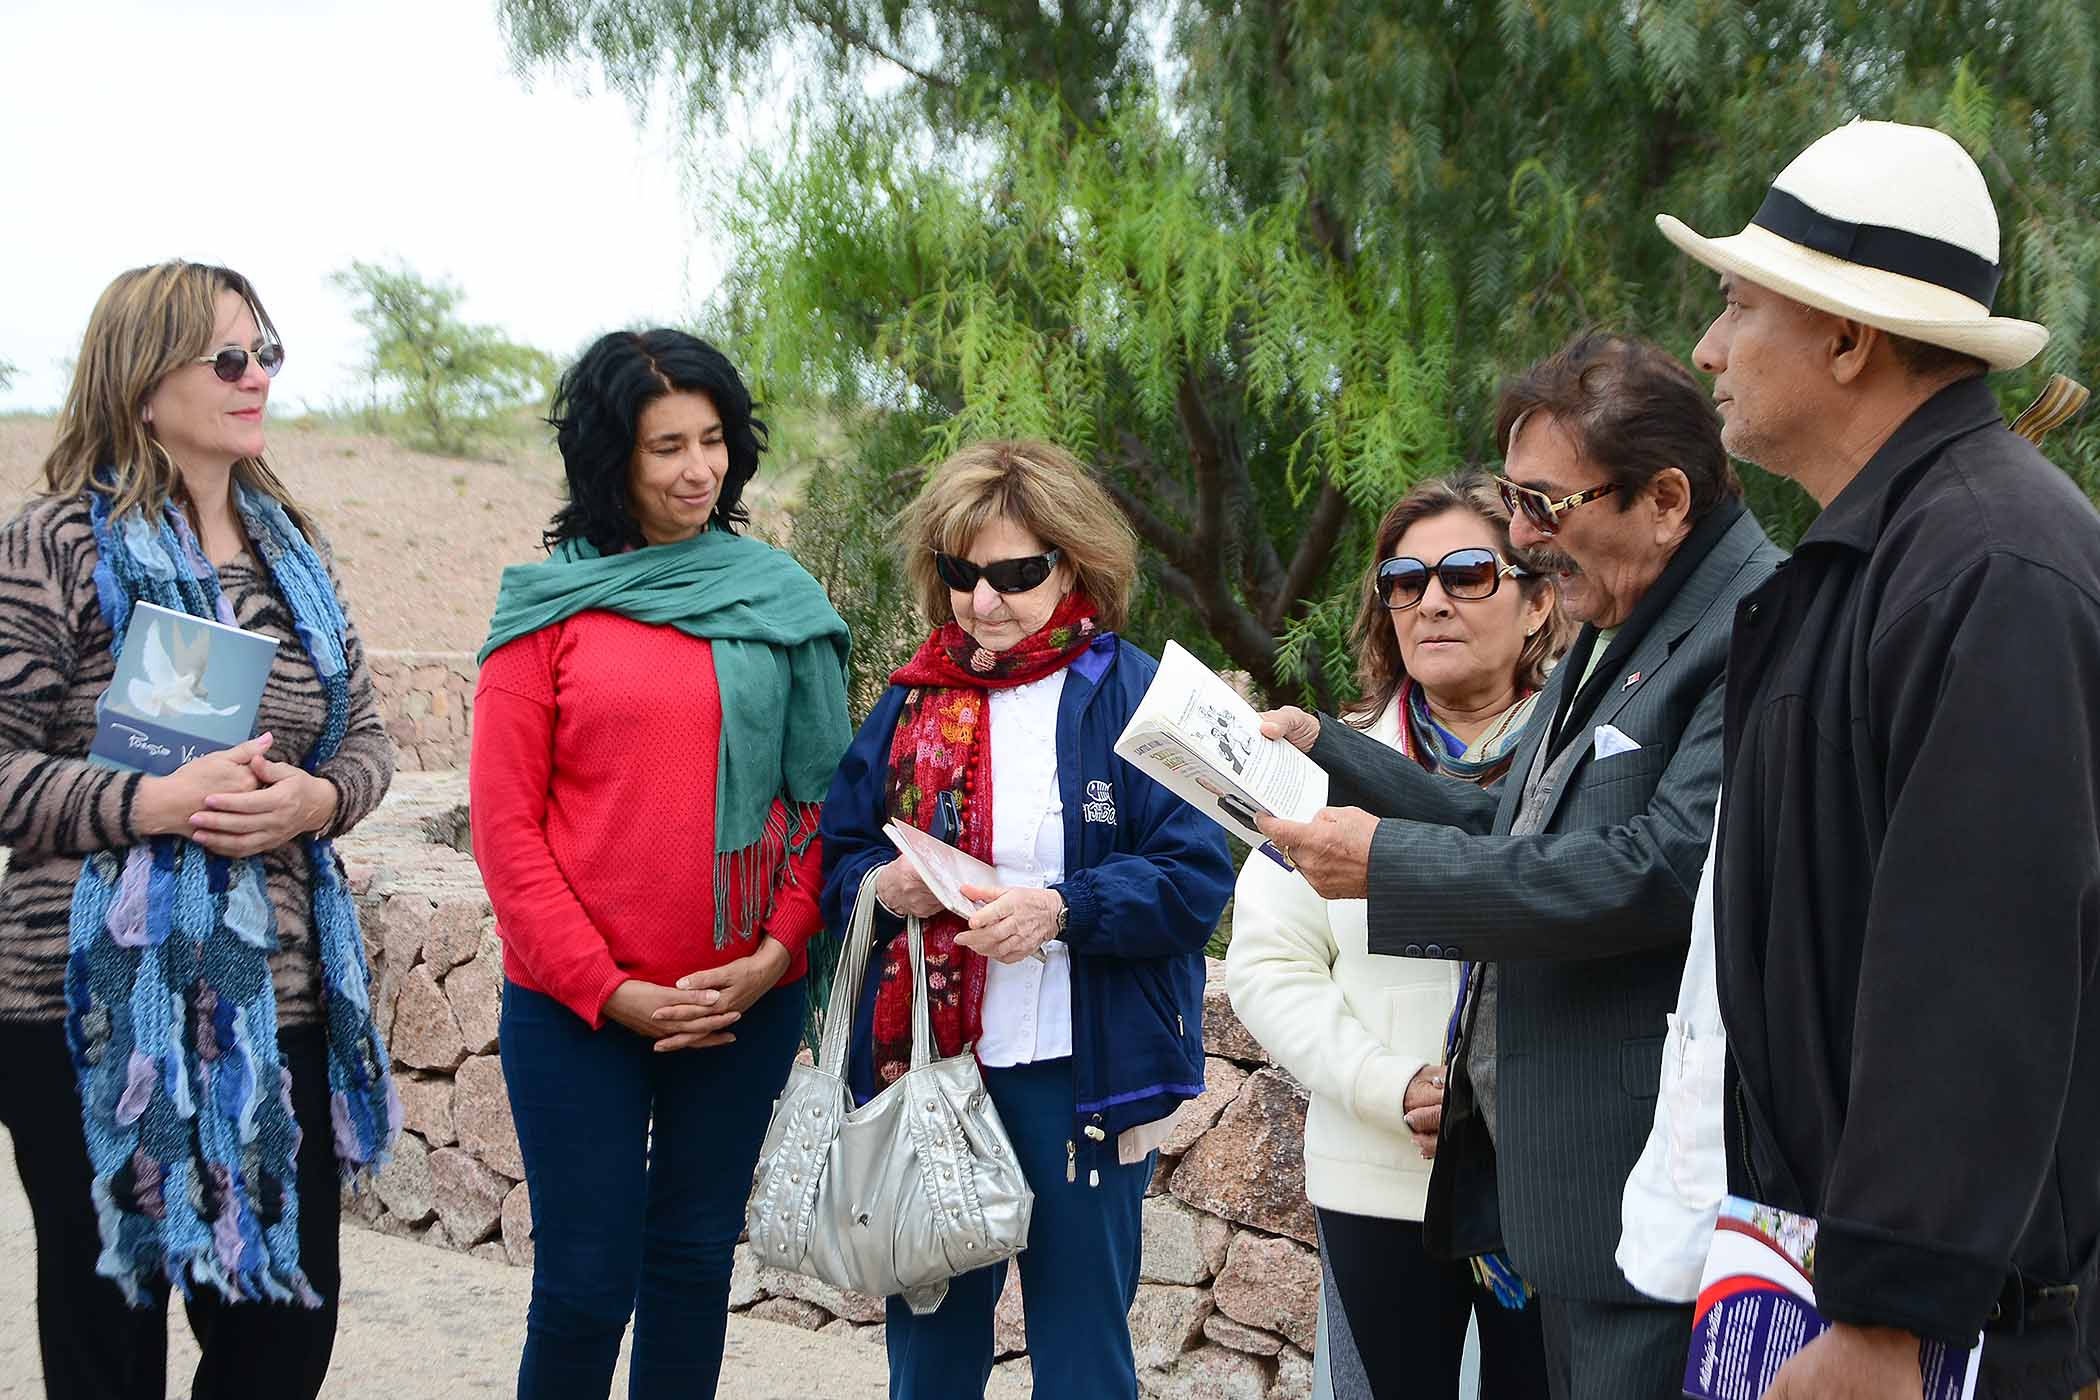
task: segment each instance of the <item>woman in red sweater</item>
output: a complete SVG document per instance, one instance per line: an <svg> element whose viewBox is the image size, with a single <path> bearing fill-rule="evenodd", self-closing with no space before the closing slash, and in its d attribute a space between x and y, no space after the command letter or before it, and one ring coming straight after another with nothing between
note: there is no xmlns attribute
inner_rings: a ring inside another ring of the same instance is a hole
<svg viewBox="0 0 2100 1400"><path fill-rule="evenodd" d="M809 941L820 932L817 806L851 734L845 699L846 629L818 584L785 553L735 532L766 432L735 369L713 346L674 329L604 336L563 376L552 414L570 493L547 533L548 560L506 569L479 672L470 781L474 847L503 936L506 979L500 1046L532 1204L537 1259L518 1396L606 1396L628 1317L635 1317L630 1394L636 1398L712 1396L721 1363L731 1259L763 1134L803 1030Z"/></svg>

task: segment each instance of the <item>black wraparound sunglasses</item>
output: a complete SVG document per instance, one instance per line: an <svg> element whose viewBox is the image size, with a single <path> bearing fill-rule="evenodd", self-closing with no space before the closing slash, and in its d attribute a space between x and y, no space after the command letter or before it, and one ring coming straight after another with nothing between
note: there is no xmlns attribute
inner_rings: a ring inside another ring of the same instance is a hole
<svg viewBox="0 0 2100 1400"><path fill-rule="evenodd" d="M252 351L238 346L226 346L213 354L195 357L194 363L209 364L218 378L227 383L237 383L246 372L251 355L267 376L274 378L284 362L285 353L282 344L271 340Z"/></svg>
<svg viewBox="0 0 2100 1400"><path fill-rule="evenodd" d="M937 572L945 587L958 592L973 591L980 577L1001 595L1031 591L1047 580L1061 557L1060 550L1052 549L1040 555L1001 560L981 566L961 557L938 551L934 552Z"/></svg>
<svg viewBox="0 0 2100 1400"><path fill-rule="evenodd" d="M1450 551L1433 566L1407 555L1381 561L1376 575L1379 598L1388 610L1401 611L1419 604L1426 592L1429 578L1434 574L1448 597L1474 602L1495 595L1503 577L1530 577L1530 571L1517 564L1504 564L1493 551L1477 546Z"/></svg>

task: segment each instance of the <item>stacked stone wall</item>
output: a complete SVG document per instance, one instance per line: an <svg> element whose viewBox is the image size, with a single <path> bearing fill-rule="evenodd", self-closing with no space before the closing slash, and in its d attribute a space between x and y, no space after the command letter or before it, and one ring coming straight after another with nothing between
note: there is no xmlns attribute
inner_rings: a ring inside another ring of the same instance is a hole
<svg viewBox="0 0 2100 1400"><path fill-rule="evenodd" d="M373 1189L350 1199L350 1216L382 1231L519 1265L531 1262L530 1208L496 1045L502 954L478 875L467 855L464 779L458 774L403 774L384 808L343 843L374 969L376 1006L393 1056L406 1114L401 1146ZM1144 1204L1141 1280L1130 1320L1144 1395L1163 1400L1292 1400L1310 1394L1319 1279L1314 1220L1304 1193L1302 1142L1306 1095L1240 1024L1225 995L1222 964L1212 961L1205 999L1206 1090L1177 1113ZM765 1319L882 1342L883 1303L759 1264L748 1245L738 1245L731 1289L731 1309ZM995 1315L995 1347L1001 1369L1026 1373L1028 1364L1018 1269L1012 1269Z"/></svg>
<svg viewBox="0 0 2100 1400"><path fill-rule="evenodd" d="M497 1050L502 979L501 950L483 885L468 850L464 773L400 773L386 803L339 844L360 909L377 1021L391 1055L405 1120L392 1160L369 1188L346 1197L347 1214L386 1233L511 1263L530 1262L529 1207L522 1163Z"/></svg>
<svg viewBox="0 0 2100 1400"><path fill-rule="evenodd" d="M402 771L441 771L466 768L469 756L471 713L478 666L472 653L375 650L366 653L379 703L397 752L397 767Z"/></svg>

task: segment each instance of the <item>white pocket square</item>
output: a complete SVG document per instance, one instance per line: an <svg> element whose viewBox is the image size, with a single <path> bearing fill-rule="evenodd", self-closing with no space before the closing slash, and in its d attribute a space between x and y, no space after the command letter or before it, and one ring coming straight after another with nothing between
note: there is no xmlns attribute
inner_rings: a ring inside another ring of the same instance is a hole
<svg viewBox="0 0 2100 1400"><path fill-rule="evenodd" d="M1619 754L1638 751L1643 746L1613 725L1599 725L1594 732L1594 755L1599 760Z"/></svg>

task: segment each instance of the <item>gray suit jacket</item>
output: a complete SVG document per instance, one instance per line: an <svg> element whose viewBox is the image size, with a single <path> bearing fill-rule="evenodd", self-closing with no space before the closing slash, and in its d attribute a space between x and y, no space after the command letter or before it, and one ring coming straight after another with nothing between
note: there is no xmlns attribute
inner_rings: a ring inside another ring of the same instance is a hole
<svg viewBox="0 0 2100 1400"><path fill-rule="evenodd" d="M1713 545L1641 637L1590 719L1561 742L1583 750L1548 795L1537 834L1511 835L1521 794L1564 686L1581 678L1558 672L1538 703L1542 718L1501 781L1483 790L1433 775L1350 727L1326 717L1312 756L1330 773L1330 803L1360 806L1379 816L1368 875L1371 952L1497 962L1498 1140L1488 1144L1463 1071L1463 1051L1448 1072L1444 1129L1424 1232L1441 1253L1472 1254L1502 1243L1519 1272L1546 1294L1603 1301L1641 1301L1615 1267L1623 1188L1652 1124L1667 1014L1674 1008L1721 772L1723 676L1735 601L1767 578L1783 557L1746 511ZM1641 747L1599 759L1594 735L1609 724Z"/></svg>

